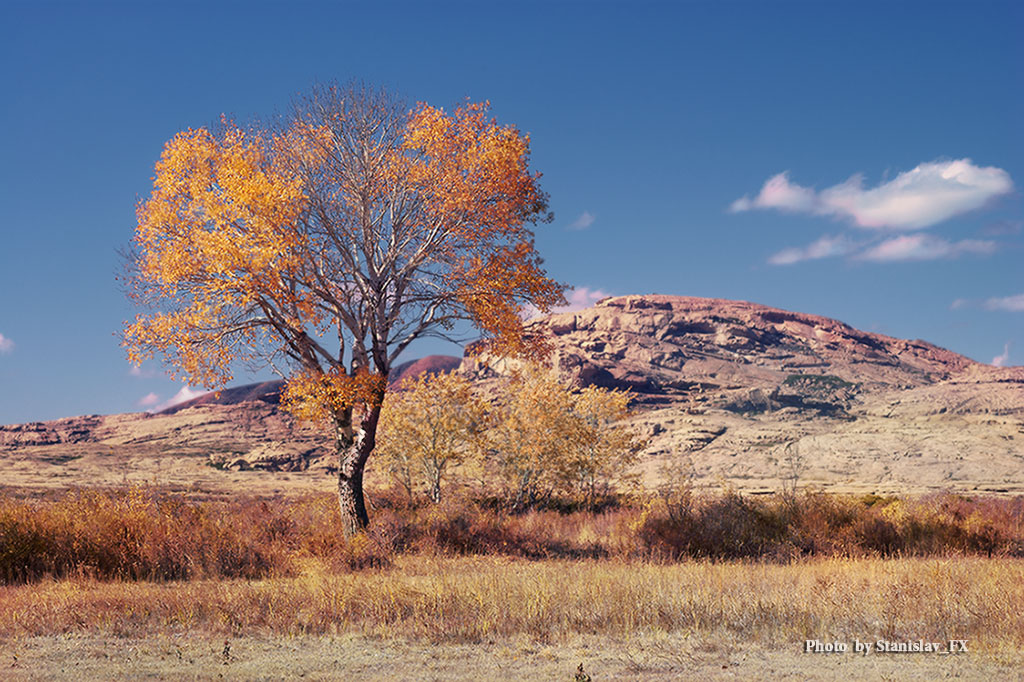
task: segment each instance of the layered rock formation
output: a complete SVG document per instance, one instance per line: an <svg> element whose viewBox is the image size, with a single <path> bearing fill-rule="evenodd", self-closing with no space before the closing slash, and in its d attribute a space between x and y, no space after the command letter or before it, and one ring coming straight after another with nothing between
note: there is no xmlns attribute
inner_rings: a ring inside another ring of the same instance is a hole
<svg viewBox="0 0 1024 682"><path fill-rule="evenodd" d="M953 489L1024 492L1024 368L992 368L923 341L911 341L860 331L836 320L737 301L667 296L627 296L607 299L586 310L550 316L531 323L531 332L545 337L553 348L554 362L565 379L573 383L631 390L638 410L631 424L650 438L640 467L648 484L656 485L667 465L692 471L698 483L726 482L746 490L774 490L786 484L869 491ZM462 370L485 382L509 369L510 362L466 360Z"/></svg>
<svg viewBox="0 0 1024 682"><path fill-rule="evenodd" d="M922 341L908 341L860 331L834 320L737 301L663 296L628 296L608 299L587 310L545 317L530 323L530 332L548 338L557 370L572 383L631 390L637 412L628 425L649 437L639 468L648 484L657 485L667 471L690 471L698 485L726 483L747 491L768 491L795 484L850 491L921 492L937 489L1024 493L1024 368L993 368ZM84 484L153 478L179 485L232 486L258 491L330 486L330 446L322 432L296 424L276 406L281 385L273 383L227 390L199 398L166 413L83 417L0 428L0 453L10 485ZM485 385L510 369L509 361L464 359L459 370ZM433 356L397 369L392 380L424 371L450 371L459 359Z"/></svg>
<svg viewBox="0 0 1024 682"><path fill-rule="evenodd" d="M577 383L630 389L644 402L658 402L705 392L721 398L722 392L785 389L787 378L813 375L836 377L835 385L848 384L872 391L884 388L911 388L951 377L978 363L923 341L909 341L860 331L830 318L791 312L740 301L670 296L627 296L607 299L586 310L550 316L531 322L531 332L547 337L553 345L558 368Z"/></svg>

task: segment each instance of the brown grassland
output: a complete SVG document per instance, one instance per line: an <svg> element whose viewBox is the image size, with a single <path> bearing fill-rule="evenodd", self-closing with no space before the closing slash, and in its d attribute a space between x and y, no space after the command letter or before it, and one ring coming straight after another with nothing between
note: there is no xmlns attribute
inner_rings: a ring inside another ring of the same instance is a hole
<svg viewBox="0 0 1024 682"><path fill-rule="evenodd" d="M0 499L0 589L0 678L109 678L275 679L291 677L377 679L572 679L580 662L593 679L934 679L950 676L1014 679L1024 661L1024 499L970 498L950 494L904 499L814 494L744 497L731 492L697 497L682 489L647 499L609 501L601 510L550 509L510 515L489 502L464 499L415 506L394 493L377 494L370 531L346 543L337 532L336 502L329 494L287 499L193 500L147 488L108 491L85 490L36 500ZM953 654L802 654L804 640L859 641L968 641L969 653Z"/></svg>

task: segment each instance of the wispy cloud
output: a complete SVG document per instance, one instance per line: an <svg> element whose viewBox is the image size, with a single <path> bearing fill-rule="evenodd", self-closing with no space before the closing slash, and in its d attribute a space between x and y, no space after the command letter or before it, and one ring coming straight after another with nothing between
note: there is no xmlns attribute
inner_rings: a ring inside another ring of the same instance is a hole
<svg viewBox="0 0 1024 682"><path fill-rule="evenodd" d="M990 310L998 310L1016 312L1020 312L1024 311L1024 293L1005 297L990 298L985 302L984 307Z"/></svg>
<svg viewBox="0 0 1024 682"><path fill-rule="evenodd" d="M177 393L168 400L155 406L150 409L151 412L158 412L188 401L210 392L202 389L194 389L190 386L186 385L180 389Z"/></svg>
<svg viewBox="0 0 1024 682"><path fill-rule="evenodd" d="M159 403L160 399L159 395L153 392L151 392L139 399L136 404L140 407L151 407Z"/></svg>
<svg viewBox="0 0 1024 682"><path fill-rule="evenodd" d="M879 262L914 261L933 260L943 258L954 258L968 254L985 255L993 253L996 248L996 242L983 240L964 240L953 242L928 234L916 233L887 239L857 255L857 259Z"/></svg>
<svg viewBox="0 0 1024 682"><path fill-rule="evenodd" d="M599 301L610 296L610 294L600 289L593 289L586 287L576 287L567 297L567 305L554 308L551 312L553 314L569 312L573 312L591 307ZM542 313L533 306L527 306L522 315L523 320L530 320L539 317Z"/></svg>
<svg viewBox="0 0 1024 682"><path fill-rule="evenodd" d="M15 347L14 342L10 338L6 337L2 334L0 334L0 353L9 353L13 351Z"/></svg>
<svg viewBox="0 0 1024 682"><path fill-rule="evenodd" d="M583 230L588 228L595 222L596 216L585 210L579 217L568 226L568 229L575 230Z"/></svg>
<svg viewBox="0 0 1024 682"><path fill-rule="evenodd" d="M787 171L776 175L766 182L757 196L739 198L729 207L733 213L757 209L772 209L848 219L859 227L875 229L921 229L981 207L994 198L1009 193L1013 188L1012 180L1006 171L996 167L980 167L965 159L923 163L889 181L872 188L865 188L863 176L858 174L841 183L820 191L791 182Z"/></svg>
<svg viewBox="0 0 1024 682"><path fill-rule="evenodd" d="M1004 346L1003 353L993 358L991 364L995 366L1000 367L1005 366L1008 361L1009 357L1010 342L1007 342Z"/></svg>
<svg viewBox="0 0 1024 682"><path fill-rule="evenodd" d="M826 235L805 247L791 247L778 252L769 257L768 262L774 265L789 265L804 261L845 255L857 248L856 244L843 235L833 236Z"/></svg>
<svg viewBox="0 0 1024 682"><path fill-rule="evenodd" d="M827 235L804 247L791 247L778 252L768 258L768 263L775 265L790 265L804 261L842 256L849 256L856 260L880 262L923 261L944 258L956 258L967 254L986 255L992 254L997 248L997 242L985 240L963 240L954 242L924 233L916 233L886 239L868 246L861 242L857 242L844 235L833 236ZM966 301L954 302L954 307L961 307Z"/></svg>

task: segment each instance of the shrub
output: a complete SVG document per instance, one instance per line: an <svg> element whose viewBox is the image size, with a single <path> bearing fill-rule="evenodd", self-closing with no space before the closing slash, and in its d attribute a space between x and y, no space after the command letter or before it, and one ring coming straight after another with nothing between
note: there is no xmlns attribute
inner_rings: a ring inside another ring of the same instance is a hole
<svg viewBox="0 0 1024 682"><path fill-rule="evenodd" d="M481 498L449 496L437 504L412 500L398 491L383 491L369 498L376 509L371 527L346 541L338 530L336 497L326 493L290 499L239 498L228 500L195 501L149 489L73 492L51 500L0 499L0 583L32 582L45 577L84 576L106 579L165 581L210 578L256 578L299 573L309 560L345 571L389 567L398 554L453 555L501 555L532 558L573 558L600 557L670 561L692 558L717 560L750 559L788 561L801 556L1024 556L1024 498L967 498L950 494L885 500L819 493L750 497L734 492L698 495L685 486L669 494L619 502L602 510L534 509L513 515Z"/></svg>
<svg viewBox="0 0 1024 682"><path fill-rule="evenodd" d="M73 574L84 574L104 578L167 580L206 577L258 577L288 570L287 551L282 534L289 532L273 522L267 523L258 506L236 505L229 515L214 512L207 503L190 503L135 487L123 493L75 492L55 501L31 502L6 499L0 502L0 575L6 583L34 580L46 575L57 577Z"/></svg>
<svg viewBox="0 0 1024 682"><path fill-rule="evenodd" d="M484 402L473 393L472 386L467 379L455 374L424 374L417 378L404 381L398 390L387 395L382 413L382 427L379 437L378 452L390 472L411 498L421 490L433 503L441 502L442 482L453 468L476 456L480 443L479 434L486 428L487 414Z"/></svg>
<svg viewBox="0 0 1024 682"><path fill-rule="evenodd" d="M644 443L620 425L621 420L628 416L629 393L592 387L576 391L560 382L556 375L541 365L530 364L514 372L501 389L501 397L493 407L492 427L486 434L486 457L505 504L515 512L549 503L559 497L593 507L602 503L612 494L616 483L622 482Z"/></svg>

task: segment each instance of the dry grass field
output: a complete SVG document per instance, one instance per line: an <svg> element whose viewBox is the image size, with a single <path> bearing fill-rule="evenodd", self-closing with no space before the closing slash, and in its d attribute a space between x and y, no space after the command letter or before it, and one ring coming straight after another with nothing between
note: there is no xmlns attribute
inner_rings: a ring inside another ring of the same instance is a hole
<svg viewBox="0 0 1024 682"><path fill-rule="evenodd" d="M137 488L104 493L84 491L50 499L0 501L0 606L0 677L14 679L265 679L302 678L482 680L525 679L573 680L580 662L593 681L639 679L1015 679L1024 667L1024 565L1020 501L943 496L913 500L805 496L753 500L734 496L654 499L600 511L539 511L512 517L478 505L405 506L380 496L372 531L346 544L336 536L330 496L285 500L196 501ZM854 642L936 642L939 653L854 653ZM847 644L848 653L806 653L808 639ZM966 641L967 652L947 653L950 639Z"/></svg>
<svg viewBox="0 0 1024 682"><path fill-rule="evenodd" d="M787 564L686 562L675 564L597 560L530 560L504 558L402 556L389 568L338 574L311 560L296 577L259 580L230 579L161 583L69 579L3 588L0 592L0 629L8 673L36 679L109 676L140 677L328 678L344 674L356 679L570 679L579 662L594 679L774 678L938 679L948 677L1011 679L1024 663L1024 565L1018 559L822 559ZM946 650L950 639L967 641L968 653L815 654L802 652L807 638L830 642L937 642Z"/></svg>

